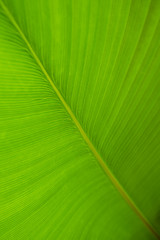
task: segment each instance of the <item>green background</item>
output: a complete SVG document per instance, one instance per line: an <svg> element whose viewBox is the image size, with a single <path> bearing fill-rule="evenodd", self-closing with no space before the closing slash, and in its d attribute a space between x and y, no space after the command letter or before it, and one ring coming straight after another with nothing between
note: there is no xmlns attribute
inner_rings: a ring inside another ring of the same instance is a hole
<svg viewBox="0 0 160 240"><path fill-rule="evenodd" d="M155 238L132 209L127 204L98 163L95 157L85 142L76 126L52 87L23 38L22 32L53 82L61 94L97 151L114 176L137 207L142 218L146 219L155 232L160 235L160 110L160 20L160 0L135 0L131 1L125 0L53 0L5 0L0 2L0 179L0 239L30 239L77 240L81 239L92 240L119 240L149 240ZM11 16L13 16L22 33L16 29Z"/></svg>

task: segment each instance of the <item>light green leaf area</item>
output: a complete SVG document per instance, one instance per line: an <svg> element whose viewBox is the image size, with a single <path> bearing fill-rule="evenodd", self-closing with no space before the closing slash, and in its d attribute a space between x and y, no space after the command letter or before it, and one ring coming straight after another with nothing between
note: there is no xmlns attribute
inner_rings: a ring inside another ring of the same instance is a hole
<svg viewBox="0 0 160 240"><path fill-rule="evenodd" d="M0 0L0 240L17 240L21 239L38 240L145 240L160 239L160 85L160 0L118 0Z"/></svg>

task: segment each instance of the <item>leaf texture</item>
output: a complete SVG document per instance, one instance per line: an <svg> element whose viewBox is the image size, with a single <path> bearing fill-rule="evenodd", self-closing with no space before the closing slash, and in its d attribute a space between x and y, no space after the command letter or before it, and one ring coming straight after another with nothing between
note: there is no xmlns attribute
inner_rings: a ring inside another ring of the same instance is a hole
<svg viewBox="0 0 160 240"><path fill-rule="evenodd" d="M159 124L160 116L159 112L160 98L159 68L160 58L160 1L155 1L94 1L57 1L5 0L1 2L0 19L0 135L0 167L1 171L0 192L0 239L107 239L154 239L160 235L160 171ZM92 153L56 93L47 79L46 75L35 58L34 52L42 65L78 121L91 142L124 191L135 205L141 217L139 218L126 203L98 164L96 158ZM145 227L140 218L147 222L150 231ZM29 48L23 38L23 33L33 52ZM16 29L12 16L20 30L22 34Z"/></svg>

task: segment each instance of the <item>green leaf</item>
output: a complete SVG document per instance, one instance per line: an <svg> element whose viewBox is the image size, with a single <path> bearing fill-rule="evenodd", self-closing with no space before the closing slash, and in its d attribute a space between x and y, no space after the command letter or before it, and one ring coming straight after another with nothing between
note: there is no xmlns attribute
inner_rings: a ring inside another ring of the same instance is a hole
<svg viewBox="0 0 160 240"><path fill-rule="evenodd" d="M49 239L53 240L97 240L125 240L160 239L160 123L160 83L159 79L160 71L160 0L135 0L131 1L93 0L66 1L53 0L0 0L0 180L0 240L16 240L20 239L43 240Z"/></svg>

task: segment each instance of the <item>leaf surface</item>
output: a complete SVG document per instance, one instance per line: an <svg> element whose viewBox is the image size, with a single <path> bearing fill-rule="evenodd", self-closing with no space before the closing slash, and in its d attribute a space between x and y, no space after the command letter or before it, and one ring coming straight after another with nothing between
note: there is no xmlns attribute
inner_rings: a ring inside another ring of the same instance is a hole
<svg viewBox="0 0 160 240"><path fill-rule="evenodd" d="M160 1L152 1L113 1L57 1L6 0L1 2L0 19L0 137L0 167L1 171L0 194L1 207L0 226L1 239L124 239L153 239L160 234L160 218L159 214L160 200L160 172L159 123L160 117L159 110L160 90L159 86L160 40L159 15ZM139 218L124 200L139 214Z"/></svg>

